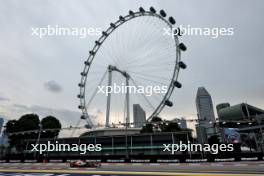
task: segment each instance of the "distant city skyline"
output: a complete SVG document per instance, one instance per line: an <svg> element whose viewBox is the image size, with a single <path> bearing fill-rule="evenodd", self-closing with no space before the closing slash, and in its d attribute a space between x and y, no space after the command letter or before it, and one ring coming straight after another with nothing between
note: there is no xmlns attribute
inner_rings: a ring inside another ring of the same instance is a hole
<svg viewBox="0 0 264 176"><path fill-rule="evenodd" d="M201 27L234 27L234 35L214 39L204 36L184 36L180 39L189 49L182 55L182 59L188 66L186 70L180 72L179 80L183 85L182 89L176 90L171 97L174 106L166 109L166 118L171 119L176 117L197 118L195 99L197 88L203 86L211 93L215 113L215 105L225 102L236 104L245 102L264 109L264 83L263 79L264 51L264 45L263 41L264 35L263 12L264 2L259 0L254 2L229 1L227 0L216 2L205 0L201 2L195 1L176 1L172 0L164 1L138 1L118 0L110 2L106 0L90 1L64 1L63 3L49 0L42 4L33 0L29 0L31 5L17 1L2 1L0 8L0 23L1 27L0 34L0 88L0 115L8 119L17 119L25 113L38 113L41 118L49 115L53 115L59 118L63 125L75 125L82 113L78 110L79 101L76 97L79 90L77 86L80 80L80 73L83 67L83 63L98 36L90 36L84 39L71 37L54 36L41 39L37 37L31 36L31 27L43 27L48 25L77 26L98 27L104 29L121 15L127 14L130 9L136 10L141 6L145 8L152 6L159 10L163 9L177 20L176 28L179 24ZM94 121L104 110L98 108L92 112Z"/></svg>

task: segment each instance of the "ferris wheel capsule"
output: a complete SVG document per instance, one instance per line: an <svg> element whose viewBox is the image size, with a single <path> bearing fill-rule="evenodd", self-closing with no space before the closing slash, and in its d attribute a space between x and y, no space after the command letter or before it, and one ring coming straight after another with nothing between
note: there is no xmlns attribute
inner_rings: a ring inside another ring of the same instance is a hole
<svg viewBox="0 0 264 176"><path fill-rule="evenodd" d="M180 82L176 81L175 80L174 85L175 87L180 88L182 87L182 84Z"/></svg>
<svg viewBox="0 0 264 176"><path fill-rule="evenodd" d="M131 9L129 12L129 15L133 16L134 14L134 13Z"/></svg>
<svg viewBox="0 0 264 176"><path fill-rule="evenodd" d="M171 101L167 100L163 103L167 106L172 107L173 105L173 103Z"/></svg>
<svg viewBox="0 0 264 176"><path fill-rule="evenodd" d="M156 13L156 11L154 7L150 7L150 12L155 13Z"/></svg>
<svg viewBox="0 0 264 176"><path fill-rule="evenodd" d="M187 48L182 42L181 44L180 42L179 47L182 51L186 51L187 49Z"/></svg>
<svg viewBox="0 0 264 176"><path fill-rule="evenodd" d="M143 7L139 7L139 11L142 13L146 12L145 11Z"/></svg>
<svg viewBox="0 0 264 176"><path fill-rule="evenodd" d="M160 14L162 17L166 17L166 12L164 10L160 10Z"/></svg>
<svg viewBox="0 0 264 176"><path fill-rule="evenodd" d="M169 21L173 26L176 22L175 19L173 17L169 17Z"/></svg>
<svg viewBox="0 0 264 176"><path fill-rule="evenodd" d="M187 66L184 62L180 61L179 63L179 67L183 69L186 69Z"/></svg>

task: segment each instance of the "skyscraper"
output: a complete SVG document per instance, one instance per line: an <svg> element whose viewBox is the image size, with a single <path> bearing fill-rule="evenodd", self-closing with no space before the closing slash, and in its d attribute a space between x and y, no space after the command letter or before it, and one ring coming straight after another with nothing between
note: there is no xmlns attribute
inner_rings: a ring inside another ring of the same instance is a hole
<svg viewBox="0 0 264 176"><path fill-rule="evenodd" d="M208 92L204 87L199 87L197 92L196 101L196 105L199 122L199 124L204 126L207 127L211 127L215 121L215 118L213 104L211 96Z"/></svg>
<svg viewBox="0 0 264 176"><path fill-rule="evenodd" d="M208 139L207 130L205 126L198 124L195 125L196 130L197 138L198 143L203 144L208 143Z"/></svg>
<svg viewBox="0 0 264 176"><path fill-rule="evenodd" d="M139 128L143 126L146 122L146 114L144 110L143 110L139 104L133 104L133 113L134 123L134 127Z"/></svg>
<svg viewBox="0 0 264 176"><path fill-rule="evenodd" d="M2 128L4 123L4 119L0 117L0 134L1 136Z"/></svg>

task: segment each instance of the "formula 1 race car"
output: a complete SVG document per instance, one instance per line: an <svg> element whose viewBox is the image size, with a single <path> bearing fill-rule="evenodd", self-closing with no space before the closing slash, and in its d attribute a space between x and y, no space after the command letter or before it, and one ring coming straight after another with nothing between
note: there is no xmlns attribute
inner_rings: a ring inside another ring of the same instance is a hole
<svg viewBox="0 0 264 176"><path fill-rule="evenodd" d="M100 163L92 162L87 162L80 160L78 161L70 162L70 167L95 167L96 168L101 166L101 164Z"/></svg>

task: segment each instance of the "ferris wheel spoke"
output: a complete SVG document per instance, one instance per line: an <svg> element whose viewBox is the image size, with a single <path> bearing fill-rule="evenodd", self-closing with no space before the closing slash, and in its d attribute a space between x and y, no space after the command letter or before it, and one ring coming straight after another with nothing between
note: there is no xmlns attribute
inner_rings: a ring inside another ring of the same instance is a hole
<svg viewBox="0 0 264 176"><path fill-rule="evenodd" d="M97 87L96 88L91 97L86 105L87 110L88 109L95 96L96 95L98 90L98 86L102 86L101 85L107 73L107 70L103 75L103 76L100 80Z"/></svg>
<svg viewBox="0 0 264 176"><path fill-rule="evenodd" d="M163 77L149 74L147 74L139 72L130 71L130 73L141 75L141 76L152 77L161 78L159 79L171 81L170 79Z"/></svg>
<svg viewBox="0 0 264 176"><path fill-rule="evenodd" d="M154 23L158 21L153 22L155 21L153 20L149 21L151 22L146 22L145 25L149 28L148 32L146 29L144 32L145 36L144 34L141 41L145 41L143 42L149 41L152 37L153 39L153 34L156 29L154 27L153 29L153 24L156 24Z"/></svg>
<svg viewBox="0 0 264 176"><path fill-rule="evenodd" d="M129 70L132 68L133 68L133 72L134 70L137 71L140 69L143 71L141 72L145 72L147 73L152 72L150 71L156 72L157 70L160 72L162 72L163 71L168 73L168 71L171 71L175 69L171 66L175 66L172 64L175 64L175 62L163 62L165 63L160 63L154 64L150 66L146 67L147 66L145 65L137 65L135 68L131 66L131 67L128 67L128 71ZM143 70L144 69L141 69L143 66L143 68L145 67L147 68ZM163 70L158 70L159 69L165 69Z"/></svg>
<svg viewBox="0 0 264 176"><path fill-rule="evenodd" d="M157 53L154 54L152 51L146 52L144 52L144 55L139 55L129 62L128 63L127 65L136 65L137 63L141 63L143 65L154 61L153 57L156 58L157 58L156 61L160 62L164 60L159 58L167 58L163 56L175 56L174 51L172 52L167 50L174 48L173 47L167 48L166 48L163 52ZM143 57L144 56L146 57Z"/></svg>
<svg viewBox="0 0 264 176"><path fill-rule="evenodd" d="M121 51L116 51L115 47L111 44L107 43L105 47L106 48L108 48L104 50L107 52L106 55L103 56L104 59L104 57L112 60L109 61L111 61L116 65L118 65L119 62L120 64L119 55L121 55L117 53ZM120 43L120 40L119 39L115 39L117 40L116 43Z"/></svg>
<svg viewBox="0 0 264 176"><path fill-rule="evenodd" d="M138 65L136 68L130 69L131 67L128 69L126 70L130 71L132 71L130 70L138 72L153 73L160 73L165 72L163 73L168 73L168 71L171 71L175 68L171 68L173 67L169 65L172 65L176 63L173 62L169 63L165 63L162 65L163 64L158 64L152 65L147 68L144 69L139 67Z"/></svg>
<svg viewBox="0 0 264 176"><path fill-rule="evenodd" d="M150 46L154 43L146 43L145 39L146 35L148 35L149 34L145 34L145 35L142 35L144 36L140 38L139 41L134 42L137 43L137 49L138 47L138 46L142 46L142 47L138 49L143 50L145 51L144 54L146 54L147 48L152 48ZM127 62L130 62L136 59L134 57L136 56L134 56L132 57L128 59L127 58ZM141 53L142 55L142 52Z"/></svg>
<svg viewBox="0 0 264 176"><path fill-rule="evenodd" d="M116 51L116 50L112 45L108 47L111 49L111 52L113 56L111 57L114 62L116 66L119 66L120 60L119 56L120 58L120 54L117 53L120 51Z"/></svg>
<svg viewBox="0 0 264 176"><path fill-rule="evenodd" d="M148 57L148 55L153 54L153 50L144 50L144 48L140 49L145 52L141 53L143 54L138 54L137 56L133 56L128 59L127 64L127 65L134 64L138 62L142 62L141 63L147 58L148 58ZM151 57L149 57L151 59L154 59ZM129 61L130 60L132 61Z"/></svg>
<svg viewBox="0 0 264 176"><path fill-rule="evenodd" d="M113 50L112 46L108 46L109 49L104 50L107 52L106 54L102 56L102 58L106 58L109 62L109 63L113 62L116 66L118 62L117 59L114 49Z"/></svg>
<svg viewBox="0 0 264 176"><path fill-rule="evenodd" d="M135 73L135 76L139 76L149 80L150 81L154 81L158 79L152 80L154 79L150 79L154 77L159 79L160 80L165 80L169 82L171 81L171 79L156 75L148 74L140 72L131 71L130 74L131 72L133 76ZM166 84L164 82L160 81L158 82Z"/></svg>
<svg viewBox="0 0 264 176"><path fill-rule="evenodd" d="M158 101L156 102L158 102L165 97L161 94L163 93L159 94L161 93L156 93L158 94L154 94L150 95L156 100ZM137 81L141 86L147 87L148 85L145 84L145 83ZM138 85L138 84L137 83L137 85Z"/></svg>
<svg viewBox="0 0 264 176"><path fill-rule="evenodd" d="M146 97L144 93L143 95L142 95L145 100L152 109L155 110L155 108L151 103ZM138 86L134 80L134 79L131 78L133 84L137 87L138 87ZM137 95L138 95L138 94L137 93Z"/></svg>
<svg viewBox="0 0 264 176"><path fill-rule="evenodd" d="M160 75L160 73L168 73L174 69L174 68L171 67L176 63L174 62L164 62L163 64L159 63L160 64L154 64L149 66L144 65L138 66L140 65L134 66L130 66L125 68L126 71L127 69L127 72L131 72L131 73L133 72L146 73L150 74L148 73L154 73Z"/></svg>
<svg viewBox="0 0 264 176"><path fill-rule="evenodd" d="M154 31L147 33L150 35L146 35L146 38L144 40L144 45L142 45L146 48L152 48L150 49L154 48L151 46L156 45L160 45L160 44L162 40L160 39L164 39L164 36L162 35L160 35L160 31ZM153 35L156 35L155 39L154 37L153 39Z"/></svg>
<svg viewBox="0 0 264 176"><path fill-rule="evenodd" d="M153 56L149 56L146 58L150 58L145 60L142 63L146 64L149 63L154 60L157 62L161 62L165 60L166 62L167 58L175 57L176 55L175 51L170 49L174 48L172 47L168 48L164 48L163 51L156 52L151 55ZM153 60L150 59L152 58Z"/></svg>
<svg viewBox="0 0 264 176"><path fill-rule="evenodd" d="M160 85L164 86L168 86L168 84L164 83L164 82L152 80L147 78L143 76L135 75L133 75L133 77L141 80L145 82L148 82L154 84L154 83Z"/></svg>
<svg viewBox="0 0 264 176"><path fill-rule="evenodd" d="M144 101L153 102L152 105L152 107L155 107L154 103L155 104L156 104L160 102L162 97L163 96L156 95L158 94L153 94L149 96L144 95L146 94L141 94L142 97L144 97L144 99L148 99ZM138 83L142 85L139 81ZM138 96L139 96L139 94L135 94ZM153 108L152 109L153 111Z"/></svg>
<svg viewBox="0 0 264 176"><path fill-rule="evenodd" d="M141 20L141 24L139 25L138 26L138 30L136 31L140 31L139 34L140 35L136 35L137 37L136 36L135 41L138 41L139 45L143 40L143 37L145 37L146 33L144 30L143 32L140 26L142 26L149 23L150 19L151 18L144 18ZM134 46L136 47L138 46L135 46L135 43Z"/></svg>

